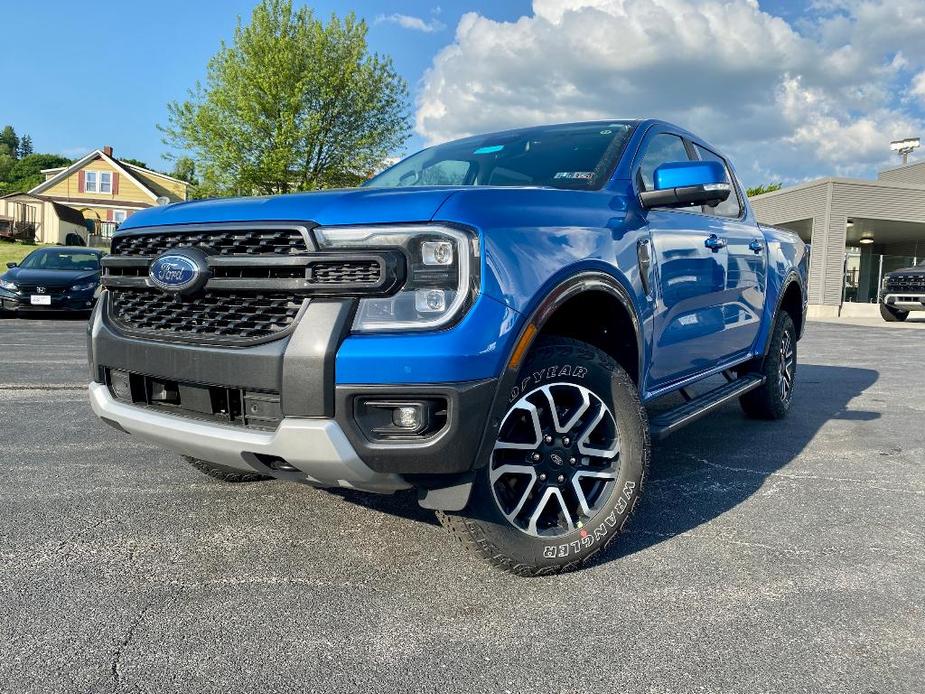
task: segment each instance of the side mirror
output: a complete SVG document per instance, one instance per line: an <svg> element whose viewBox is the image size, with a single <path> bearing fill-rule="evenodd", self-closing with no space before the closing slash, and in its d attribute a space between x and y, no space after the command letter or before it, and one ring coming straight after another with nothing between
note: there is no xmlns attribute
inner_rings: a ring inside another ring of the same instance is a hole
<svg viewBox="0 0 925 694"><path fill-rule="evenodd" d="M17 267L18 265L18 263L14 262L7 262L7 267L11 269Z"/></svg>
<svg viewBox="0 0 925 694"><path fill-rule="evenodd" d="M698 205L715 205L726 200L731 192L731 186L726 177L725 167L718 161L687 161L665 163L656 168L653 175L655 189L640 192L640 201L645 208L666 207L684 207Z"/></svg>

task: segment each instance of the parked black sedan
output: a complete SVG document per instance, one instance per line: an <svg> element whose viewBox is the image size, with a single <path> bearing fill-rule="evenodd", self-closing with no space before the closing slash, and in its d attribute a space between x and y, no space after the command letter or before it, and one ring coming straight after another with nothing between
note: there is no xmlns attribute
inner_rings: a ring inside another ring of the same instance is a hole
<svg viewBox="0 0 925 694"><path fill-rule="evenodd" d="M9 270L0 277L0 312L61 311L88 312L92 307L100 279L100 261L103 251L84 247L47 247L33 250L19 264L7 263Z"/></svg>

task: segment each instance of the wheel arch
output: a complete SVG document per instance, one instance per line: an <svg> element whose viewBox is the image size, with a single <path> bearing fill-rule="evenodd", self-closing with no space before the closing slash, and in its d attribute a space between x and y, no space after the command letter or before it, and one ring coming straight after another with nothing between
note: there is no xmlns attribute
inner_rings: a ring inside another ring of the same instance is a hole
<svg viewBox="0 0 925 694"><path fill-rule="evenodd" d="M625 330L632 329L631 352L627 352L623 342L612 344L610 349L600 347L613 356L614 351L624 359L630 358L633 362L625 366L620 359L616 359L629 372L638 388L643 375L644 347L640 320L628 290L616 279L607 273L596 271L585 271L568 278L551 289L530 314L506 361L499 382L477 460L483 460L487 449L491 446L507 404L507 397L516 381L518 372L531 348L542 335L555 334L549 330L569 327L572 323L560 317L567 315L567 308L579 305L573 302L586 301L591 297L592 302L608 301L621 312L618 326ZM580 335L572 333L563 336L583 339Z"/></svg>

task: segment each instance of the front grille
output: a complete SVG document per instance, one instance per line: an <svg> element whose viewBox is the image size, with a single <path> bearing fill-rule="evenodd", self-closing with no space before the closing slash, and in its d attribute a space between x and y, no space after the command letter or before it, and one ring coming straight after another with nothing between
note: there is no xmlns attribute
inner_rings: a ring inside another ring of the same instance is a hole
<svg viewBox="0 0 925 694"><path fill-rule="evenodd" d="M209 291L192 298L177 297L152 288L110 290L112 319L122 327L135 331L152 331L166 334L186 336L192 339L213 337L252 340L267 337L284 331L293 324L304 300L287 292L257 291Z"/></svg>
<svg viewBox="0 0 925 694"><path fill-rule="evenodd" d="M102 284L109 295L109 320L125 331L153 334L183 342L247 343L280 335L292 327L304 302L311 297L330 296L342 297L387 296L403 283L406 272L404 255L397 249L381 249L369 252L317 251L306 228L269 223L252 227L237 224L207 228L193 226L140 230L113 238L112 253L103 260ZM149 267L159 254L186 247L202 247L208 274L204 284L191 293L178 295L152 287L148 277Z"/></svg>
<svg viewBox="0 0 925 694"><path fill-rule="evenodd" d="M111 251L113 255L132 256L155 256L172 249L192 246L209 247L221 255L292 255L305 254L310 250L301 231L294 229L268 228L247 230L230 229L226 230L217 229L198 231L155 232L115 237L112 241Z"/></svg>
<svg viewBox="0 0 925 694"><path fill-rule="evenodd" d="M897 292L925 293L925 274L919 274L915 275L909 275L888 277L886 287L888 291Z"/></svg>
<svg viewBox="0 0 925 694"><path fill-rule="evenodd" d="M18 290L21 294L28 295L36 294L40 295L43 294L51 296L56 296L64 294L68 287L48 287L44 285L18 285ZM43 287L44 291L38 291L39 286Z"/></svg>

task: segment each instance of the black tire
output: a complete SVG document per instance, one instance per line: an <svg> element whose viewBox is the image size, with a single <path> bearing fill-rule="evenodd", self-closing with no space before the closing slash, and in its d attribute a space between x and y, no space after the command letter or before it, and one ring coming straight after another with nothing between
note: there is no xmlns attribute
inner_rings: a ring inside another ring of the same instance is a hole
<svg viewBox="0 0 925 694"><path fill-rule="evenodd" d="M906 320L910 312L893 308L881 303L879 305L880 309L880 313L883 319L888 322L901 322Z"/></svg>
<svg viewBox="0 0 925 694"><path fill-rule="evenodd" d="M196 469L212 478L229 483L245 483L262 481L272 479L272 478L255 472L251 473L246 472L229 467L213 463L187 456L182 456L184 460Z"/></svg>
<svg viewBox="0 0 925 694"><path fill-rule="evenodd" d="M770 340L768 353L756 371L765 376L766 380L762 386L746 394L740 398L741 407L747 416L756 419L774 420L783 418L788 414L791 407L797 368L797 334L792 318L787 312L782 311L778 316Z"/></svg>
<svg viewBox="0 0 925 694"><path fill-rule="evenodd" d="M576 569L594 557L621 533L639 501L648 467L651 447L646 413L640 404L636 386L623 368L601 350L572 338L544 337L528 356L509 399L509 408L499 430L496 446L527 445L503 440L516 438L515 429L526 426L538 445L534 450L494 450L476 476L468 506L460 513L438 512L439 519L466 549L501 570L524 576L546 575ZM533 470L499 476L502 468L528 468ZM537 402L527 424L523 403ZM501 507L507 502L508 516ZM558 415L552 419L553 404Z"/></svg>

